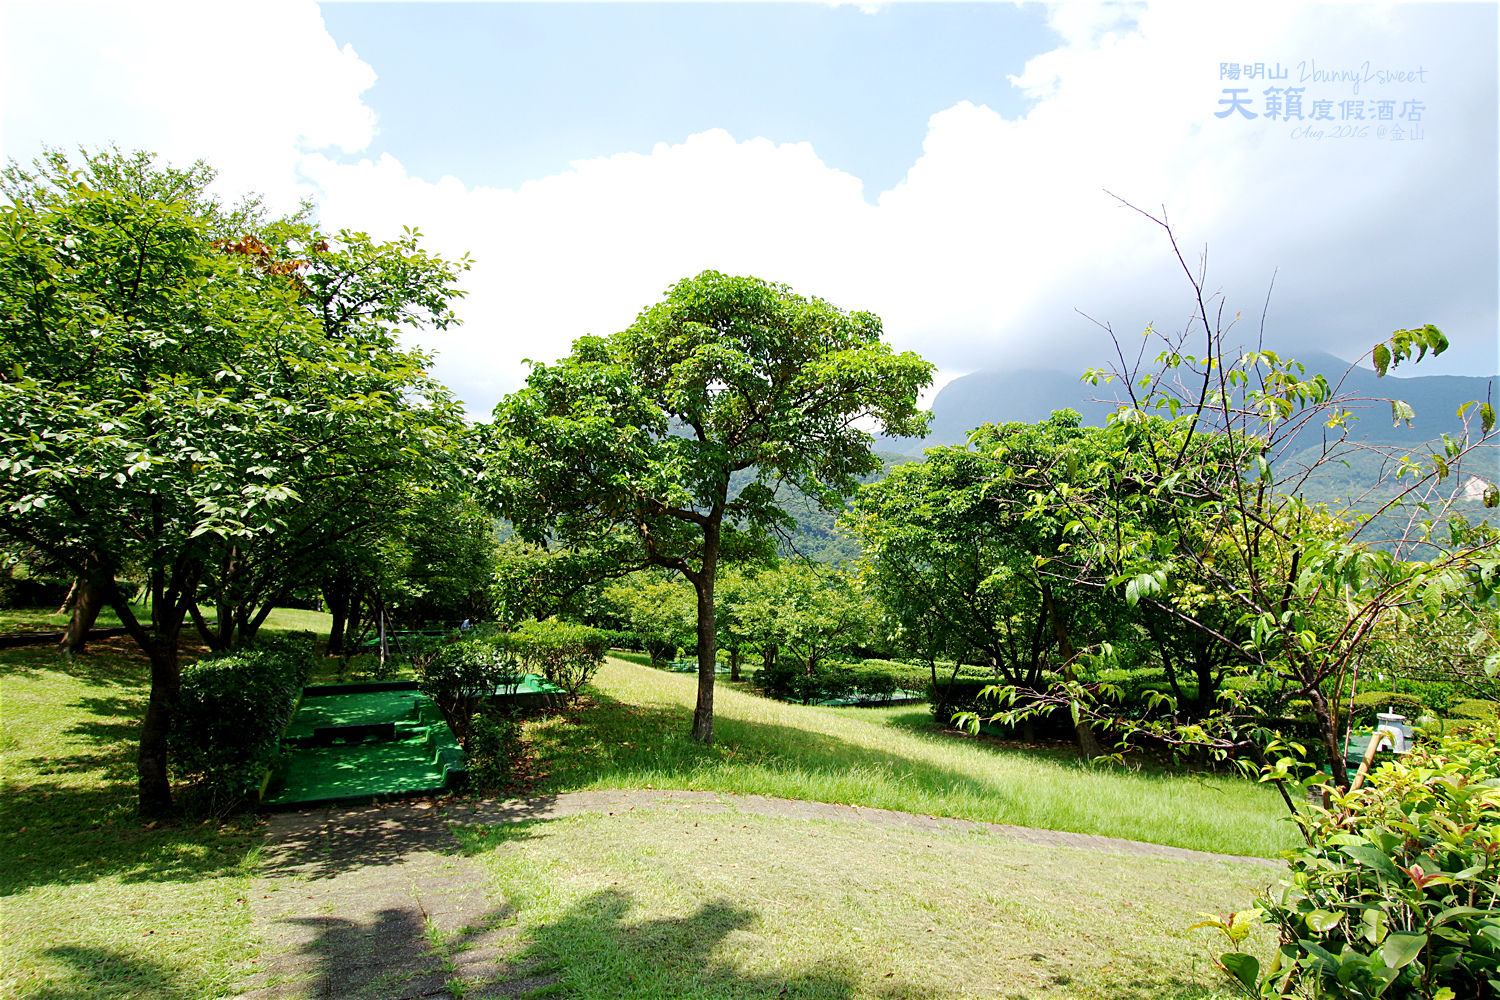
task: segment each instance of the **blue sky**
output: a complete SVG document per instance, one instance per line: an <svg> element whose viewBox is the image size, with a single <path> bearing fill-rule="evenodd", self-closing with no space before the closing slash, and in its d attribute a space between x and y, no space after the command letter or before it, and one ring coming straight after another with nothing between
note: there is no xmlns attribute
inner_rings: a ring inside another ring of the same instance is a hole
<svg viewBox="0 0 1500 1000"><path fill-rule="evenodd" d="M674 142L719 127L738 137L812 143L824 163L863 179L867 200L895 185L920 155L930 114L965 99L1015 118L1031 103L1008 82L1031 56L1056 44L1042 8L994 4L891 7L870 15L854 7L807 4L350 4L324 5L324 21L334 40L352 46L381 73L366 99L380 111L380 130L364 155L391 152L413 172L433 179L449 173L473 184L506 187L566 170L570 161L627 152L647 153L659 141Z"/></svg>
<svg viewBox="0 0 1500 1000"><path fill-rule="evenodd" d="M149 148L174 161L208 158L226 195L258 190L279 210L311 197L325 222L388 236L415 225L438 253L472 255L461 329L412 337L437 355L434 370L480 415L525 378L526 360L559 358L578 335L619 330L675 281L707 268L757 275L883 317L888 341L934 360L945 378L980 369L1078 371L1114 356L1105 323L1131 348L1146 328L1169 334L1185 328L1192 292L1162 230L1115 198L1169 217L1190 269L1206 254L1205 286L1239 342L1358 358L1394 329L1435 322L1454 347L1422 371L1474 374L1500 371L1497 4L1230 3L1018 4L631 4L377 3L11 0L0 8L0 153L27 161L46 144ZM1251 116L1225 107L1233 91Z"/></svg>

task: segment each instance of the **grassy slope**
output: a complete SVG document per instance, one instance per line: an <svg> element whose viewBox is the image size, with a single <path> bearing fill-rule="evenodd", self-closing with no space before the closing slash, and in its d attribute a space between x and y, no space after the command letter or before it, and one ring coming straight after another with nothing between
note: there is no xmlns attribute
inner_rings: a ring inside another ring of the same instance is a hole
<svg viewBox="0 0 1500 1000"><path fill-rule="evenodd" d="M256 838L252 823L238 826L196 825L145 829L134 815L134 746L146 696L144 664L125 639L94 644L94 651L64 669L51 646L0 651L3 733L0 737L0 827L4 832L5 864L0 865L0 995L60 1000L83 997L199 1000L226 994L238 964L252 957L246 894Z"/></svg>
<svg viewBox="0 0 1500 1000"><path fill-rule="evenodd" d="M1073 758L997 748L961 737L921 731L928 715L924 706L877 709L830 709L783 704L733 690L722 683L716 694L716 746L706 749L686 739L697 679L611 660L595 679L596 703L591 709L534 723L528 732L552 790L621 787L702 789L866 805L921 813L1122 837L1222 853L1273 856L1292 843L1293 832L1273 791L1235 778L1207 778L1086 766Z"/></svg>
<svg viewBox="0 0 1500 1000"><path fill-rule="evenodd" d="M70 616L66 614L54 614L47 609L0 609L0 632L13 631L20 632L60 630L67 626ZM263 627L266 631L287 631L308 630L325 637L331 625L331 614L296 609L276 608L271 611ZM116 627L121 623L113 610L106 607L100 611L96 624L100 628ZM150 621L150 611L147 605L132 605L132 610L140 621ZM206 606L199 609L212 621L214 610ZM189 622L185 630L190 636L195 631Z"/></svg>
<svg viewBox="0 0 1500 1000"><path fill-rule="evenodd" d="M969 835L846 830L808 822L702 817L702 837L665 813L634 832L606 817L585 817L512 834L529 848L488 858L505 893L528 906L520 947L541 964L566 951L573 930L620 948L620 968L599 959L567 966L578 996L598 995L615 972L644 977L661 962L658 944L682 938L708 963L674 962L673 990L691 996L807 995L828 997L934 995L945 968L957 961L980 996L1007 995L978 984L997 958L1014 960L1004 977L1052 995L1201 996L1195 982L1211 982L1198 940L1175 937L1198 909L1242 905L1266 872L1047 852ZM254 824L143 828L133 813L135 737L146 694L144 665L125 639L94 643L93 652L64 667L50 647L0 651L0 760L6 864L0 867L0 995L33 998L205 998L225 996L253 953L245 895L257 840ZM914 731L921 709L835 710L787 706L720 688L718 747L707 750L685 741L693 679L613 662L603 672L595 708L531 727L556 787L695 787L816 798L1108 833L1250 854L1277 830L1251 786L1088 771L1071 763ZM1173 801L1182 815L1209 810L1224 827L1245 826L1244 839L1175 836L1173 823L1139 818L1170 812ZM879 954L890 980L859 956ZM816 868L818 888L799 885Z"/></svg>
<svg viewBox="0 0 1500 1000"><path fill-rule="evenodd" d="M892 830L841 823L722 814L666 807L458 831L466 850L483 863L515 913L509 962L528 973L556 975L556 995L577 998L724 1000L753 997L835 1000L960 997L1155 1000L1232 996L1212 963L1205 933L1186 930L1205 911L1242 903L1274 877L1270 871L1242 865L1184 863L1036 847L976 834ZM1251 945L1263 953L1270 943L1258 935Z"/></svg>

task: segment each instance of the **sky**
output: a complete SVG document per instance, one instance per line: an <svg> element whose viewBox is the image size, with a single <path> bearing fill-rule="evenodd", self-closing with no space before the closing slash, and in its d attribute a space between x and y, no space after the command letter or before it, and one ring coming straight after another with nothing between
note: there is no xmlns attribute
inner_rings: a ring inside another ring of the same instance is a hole
<svg viewBox="0 0 1500 1000"><path fill-rule="evenodd" d="M681 278L709 269L759 276L882 318L888 341L934 361L942 381L975 370L1082 370L1115 357L1109 329L1134 353L1147 326L1171 334L1188 323L1193 291L1165 230L1130 205L1170 221L1179 249L1237 339L1291 352L1321 350L1355 361L1394 329L1436 323L1454 346L1420 373L1493 374L1500 370L1497 58L1500 36L1496 4L1071 3L1054 5L906 3L583 4L226 2L81 4L62 0L0 0L0 155L27 162L46 146L151 149L172 162L210 161L226 197L256 190L278 211L312 197L324 224L389 237L412 225L439 254L471 256L460 329L410 336L438 356L433 370L479 416L525 380L527 361L563 357L576 336L617 332Z"/></svg>

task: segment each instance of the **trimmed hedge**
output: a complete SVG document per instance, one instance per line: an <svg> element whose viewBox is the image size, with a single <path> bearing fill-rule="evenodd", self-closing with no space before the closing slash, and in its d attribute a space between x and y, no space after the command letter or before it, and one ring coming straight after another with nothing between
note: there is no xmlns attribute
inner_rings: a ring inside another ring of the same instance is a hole
<svg viewBox="0 0 1500 1000"><path fill-rule="evenodd" d="M1365 691L1357 694L1353 700L1354 714L1353 721L1356 726L1375 726L1378 722L1376 715L1393 711L1406 717L1409 722L1414 722L1427 712L1427 708L1420 699L1413 695L1387 691Z"/></svg>
<svg viewBox="0 0 1500 1000"><path fill-rule="evenodd" d="M1458 702L1452 707L1451 712L1453 716L1470 719L1487 720L1493 720L1500 716L1500 703L1493 701L1478 699L1466 699Z"/></svg>
<svg viewBox="0 0 1500 1000"><path fill-rule="evenodd" d="M889 661L865 661L876 665L868 668L836 663L825 665L810 677L800 663L790 660L776 663L769 671L763 668L751 674L751 682L769 697L809 704L830 700L839 700L861 695L874 705L892 700L898 690L923 690L927 680L913 668L903 664L888 666Z"/></svg>
<svg viewBox="0 0 1500 1000"><path fill-rule="evenodd" d="M169 737L169 756L178 779L193 783L200 808L219 816L237 807L256 791L265 773L280 760L280 739L293 715L313 666L314 637L308 632L290 636L265 636L243 649L206 658L184 668L175 721Z"/></svg>
<svg viewBox="0 0 1500 1000"><path fill-rule="evenodd" d="M564 690L571 701L601 666L613 634L582 625L549 619L545 621L526 621L510 637L511 648L516 651L527 668L539 672L551 683Z"/></svg>

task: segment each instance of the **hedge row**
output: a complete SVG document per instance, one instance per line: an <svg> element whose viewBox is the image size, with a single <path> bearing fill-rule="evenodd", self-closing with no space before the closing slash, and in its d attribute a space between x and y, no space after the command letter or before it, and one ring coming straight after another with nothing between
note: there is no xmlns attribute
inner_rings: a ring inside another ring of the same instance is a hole
<svg viewBox="0 0 1500 1000"><path fill-rule="evenodd" d="M178 779L194 784L200 808L215 815L229 811L255 791L265 773L280 759L280 740L295 711L313 664L314 637L308 632L289 636L263 636L244 649L205 658L183 670L176 717L169 740L169 755Z"/></svg>
<svg viewBox="0 0 1500 1000"><path fill-rule="evenodd" d="M902 663L900 671L882 665L887 661L875 661L876 665L869 668L840 664L827 665L809 677L802 665L792 662L780 662L770 669L756 670L751 677L751 682L769 697L811 704L828 700L840 700L859 695L877 703L892 700L900 690L921 690L928 679Z"/></svg>

